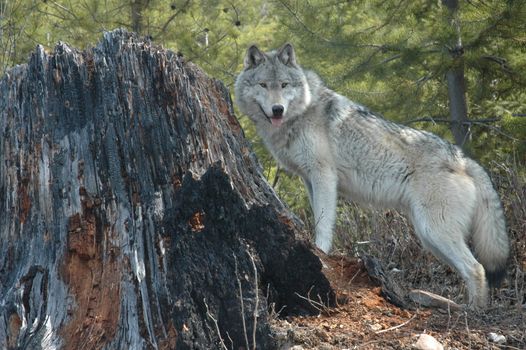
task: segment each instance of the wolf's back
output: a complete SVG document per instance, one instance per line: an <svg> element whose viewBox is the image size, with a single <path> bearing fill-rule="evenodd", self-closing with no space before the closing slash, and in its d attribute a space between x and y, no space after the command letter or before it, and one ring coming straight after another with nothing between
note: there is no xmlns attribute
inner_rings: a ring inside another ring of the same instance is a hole
<svg viewBox="0 0 526 350"><path fill-rule="evenodd" d="M475 162L470 160L468 170L474 179L477 190L477 204L473 221L473 232L472 241L476 256L478 261L484 266L489 285L493 287L498 286L504 277L509 256L510 244L506 229L505 219L502 206L498 195L488 175L482 167Z"/></svg>

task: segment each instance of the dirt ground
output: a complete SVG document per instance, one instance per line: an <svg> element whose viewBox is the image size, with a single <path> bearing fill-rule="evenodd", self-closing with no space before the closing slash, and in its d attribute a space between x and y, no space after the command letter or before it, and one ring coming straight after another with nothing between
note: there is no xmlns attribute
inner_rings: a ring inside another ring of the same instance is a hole
<svg viewBox="0 0 526 350"><path fill-rule="evenodd" d="M337 349L412 349L420 334L424 333L434 337L447 349L526 349L526 309L522 306L505 306L493 305L483 314L476 314L470 311L450 311L417 307L413 310L404 310L389 303L380 294L381 288L370 279L360 259L351 259L333 256L322 259L325 264L324 272L337 292L338 305L333 308L327 308L320 305L320 314L316 316L281 318L275 317L271 323L281 349L291 349L295 350L310 349L330 350ZM491 331L506 338L505 343L499 344L493 343L488 335ZM318 305L311 295L314 304Z"/></svg>

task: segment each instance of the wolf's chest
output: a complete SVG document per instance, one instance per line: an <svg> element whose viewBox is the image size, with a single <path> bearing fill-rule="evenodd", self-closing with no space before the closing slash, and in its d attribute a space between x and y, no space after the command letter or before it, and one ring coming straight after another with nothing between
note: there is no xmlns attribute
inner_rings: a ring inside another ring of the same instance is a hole
<svg viewBox="0 0 526 350"><path fill-rule="evenodd" d="M287 131L271 137L265 142L269 150L282 167L286 170L300 176L305 177L316 164L316 158L318 158L315 137L310 133L303 130L287 130Z"/></svg>
<svg viewBox="0 0 526 350"><path fill-rule="evenodd" d="M283 168L288 171L298 175L304 175L304 170L309 162L306 158L302 147L296 144L288 145L284 144L280 145L274 144L272 146L268 147L271 152L273 156Z"/></svg>

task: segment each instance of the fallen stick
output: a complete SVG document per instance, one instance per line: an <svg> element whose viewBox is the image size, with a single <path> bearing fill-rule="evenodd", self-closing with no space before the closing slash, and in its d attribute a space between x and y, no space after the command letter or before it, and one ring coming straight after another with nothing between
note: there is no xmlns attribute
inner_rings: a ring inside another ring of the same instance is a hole
<svg viewBox="0 0 526 350"><path fill-rule="evenodd" d="M375 332L375 334L379 334L394 330L402 327L406 325L411 321L416 318L417 314L414 314L410 319L404 322L403 323L396 326L391 327L386 329L380 330Z"/></svg>
<svg viewBox="0 0 526 350"><path fill-rule="evenodd" d="M414 289L409 292L409 298L414 302L421 305L426 307L442 309L447 310L456 310L454 311L462 310L464 307L447 298L441 296L427 291Z"/></svg>

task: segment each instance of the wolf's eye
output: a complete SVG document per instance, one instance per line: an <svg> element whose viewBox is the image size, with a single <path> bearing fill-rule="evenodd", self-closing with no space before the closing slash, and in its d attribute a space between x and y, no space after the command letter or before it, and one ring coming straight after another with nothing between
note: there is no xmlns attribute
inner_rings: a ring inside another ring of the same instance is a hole
<svg viewBox="0 0 526 350"><path fill-rule="evenodd" d="M282 88L284 88L288 86L288 83L287 82L283 82L281 85Z"/></svg>
<svg viewBox="0 0 526 350"><path fill-rule="evenodd" d="M259 83L260 86L264 88L267 88L267 84L265 83Z"/></svg>

